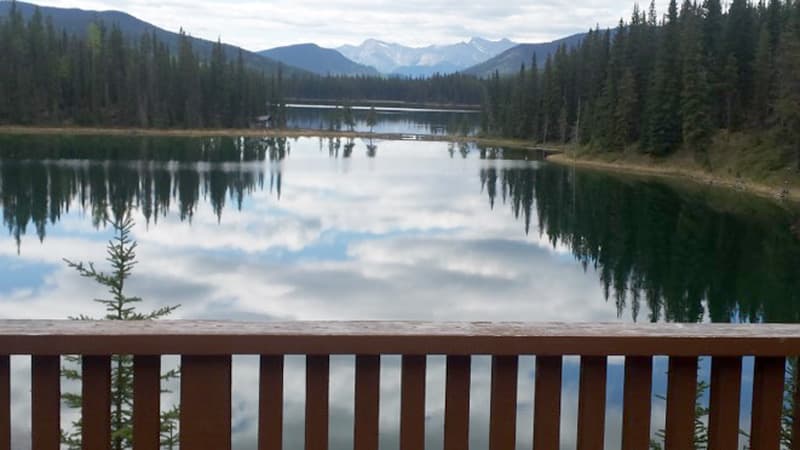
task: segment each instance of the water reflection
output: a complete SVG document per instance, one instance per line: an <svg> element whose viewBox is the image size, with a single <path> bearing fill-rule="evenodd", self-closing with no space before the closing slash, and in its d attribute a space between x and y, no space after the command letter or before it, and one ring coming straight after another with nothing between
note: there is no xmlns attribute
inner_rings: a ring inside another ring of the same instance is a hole
<svg viewBox="0 0 800 450"><path fill-rule="evenodd" d="M649 311L646 321L696 322L709 319L715 322L741 321L800 322L800 240L791 234L791 215L769 205L755 201L742 203L742 199L720 192L693 192L673 189L661 183L625 181L597 173L526 168L481 169L481 181L493 209L498 195L530 232L531 220L538 219L538 231L555 246L564 244L584 268L591 267L596 270L603 285L605 299L613 299L619 316L628 308L633 321L638 319L644 302Z"/></svg>
<svg viewBox="0 0 800 450"><path fill-rule="evenodd" d="M133 209L140 262L130 283L130 293L144 298L143 310L182 303L174 318L257 320L317 319L627 321L631 320L708 321L751 320L798 321L800 242L790 228L799 216L773 204L706 189L683 189L661 183L551 166L531 152L462 144L334 139L18 138L0 138L0 204L8 234L0 237L0 316L10 318L62 318L79 313L98 315L91 300L103 294L66 268L60 258L98 260L109 235L103 219ZM234 448L254 448L257 402L248 387L256 384L257 362L242 356L234 366ZM352 447L352 357L332 362L331 449ZM304 391L302 357L286 362L286 449L302 448ZM398 361L387 356L382 374L381 424L383 449L397 449ZM479 356L473 365L472 449L487 447L489 363ZM435 357L429 362L426 449L441 449L444 365ZM531 448L533 358L523 358L519 391L518 448ZM14 359L15 448L24 448L30 397L26 362ZM565 362L563 448L574 448L577 395L577 359ZM620 384L610 383L606 446L619 448ZM656 361L655 393L665 393L664 361ZM610 359L610 380L621 379L621 360ZM655 403L653 430L663 427L663 405Z"/></svg>
<svg viewBox="0 0 800 450"><path fill-rule="evenodd" d="M310 189L268 212L275 217L268 219L255 210L259 220L274 220L280 235L268 244L243 232L238 247L268 250L270 245L332 256L339 253L341 261L396 263L414 252L440 258L453 248L468 254L493 253L500 266L508 266L531 242L525 240L532 232L541 245L569 252L584 272L594 272L601 282L603 298L614 303L616 315L634 320L695 322L704 320L799 321L800 313L800 241L793 233L795 216L771 204L753 199L743 202L718 191L677 189L667 185L539 164L540 157L527 151L480 147L464 143L446 145L450 158L470 162L463 170L472 170L491 211L504 204L525 235L497 233L479 220L461 224L452 213L468 207L470 216L491 220L493 212L476 210L469 186L457 193L449 189L456 175L442 153L414 153L434 144L395 142L384 144L400 149L385 154L383 178L365 173L348 177L322 168L312 150L314 139L300 139L301 153L288 167L309 172L297 185L312 181ZM136 209L147 227L174 214L173 218L142 236L192 246L192 237L203 238L206 225L198 222L188 235L176 230L176 222L192 222L200 207L207 206L221 227L226 207L237 210L240 218L258 208L245 208L246 199L268 195L278 205L284 188L285 160L290 157L293 143L281 138L218 138L208 139L4 137L0 162L0 197L3 220L19 251L24 234L32 229L47 249L46 231L77 210L98 230L107 218ZM376 141L320 137L317 145L346 172L354 161L372 160L378 155ZM376 229L370 223L322 225L327 220L352 213L347 208L374 209L381 216L381 198L396 190L409 190L389 216L403 219ZM371 189L350 192L335 185L347 181L371 183ZM465 271L472 275L502 271L487 268L484 260ZM427 208L440 216L436 225L414 214ZM461 280L475 292L492 282ZM426 276L407 280L423 290ZM325 233L336 233L340 242L329 243ZM297 215L288 212L300 205L310 208ZM292 235L283 227L301 224ZM426 183L415 190L420 173ZM553 268L555 259L537 264ZM359 288L370 280L351 280ZM236 237L217 240L229 246ZM470 175L458 173L459 183ZM502 227L511 227L514 222L502 221ZM331 201L327 209L317 203ZM451 255L463 261L464 255Z"/></svg>
<svg viewBox="0 0 800 450"><path fill-rule="evenodd" d="M476 111L416 109L408 108L376 108L377 123L373 126L369 125L369 107L352 107L350 114L353 120L351 125L355 131L366 132L429 135L475 135L480 128L480 114ZM345 119L346 115L342 107L336 107L320 105L288 105L286 111L288 128L327 130L346 130L350 128Z"/></svg>

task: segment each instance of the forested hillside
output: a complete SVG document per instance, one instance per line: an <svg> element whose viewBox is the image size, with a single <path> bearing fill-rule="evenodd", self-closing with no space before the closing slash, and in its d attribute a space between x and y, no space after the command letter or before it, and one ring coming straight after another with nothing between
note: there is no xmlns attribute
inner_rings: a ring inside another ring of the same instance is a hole
<svg viewBox="0 0 800 450"><path fill-rule="evenodd" d="M621 21L615 32L597 30L591 31L581 45L569 50L563 46L553 57L522 68L517 76L505 78L496 76L491 80L484 115L485 131L491 134L530 139L542 142L571 142L590 146L599 151L616 151L633 148L655 155L667 155L682 149L692 150L698 162L703 163L712 140L723 131L759 136L757 140L781 152L782 163L800 166L800 2L775 0L755 5L745 0L734 0L725 11L719 0L707 0L701 5L687 1L680 7L672 0L667 14L660 19L652 4L647 12L635 8L629 22Z"/></svg>
<svg viewBox="0 0 800 450"><path fill-rule="evenodd" d="M230 46L217 42L208 55L194 46L195 41L181 30L176 46L162 40L156 31L144 32L137 36L125 32L116 23L90 22L86 30L60 28L38 8L26 16L15 2L9 2L7 14L0 17L0 124L124 126L171 128L247 127L257 115L272 114L275 125L282 125L284 98L348 101L371 101L384 100L423 103L452 104L481 104L486 86L477 78L458 74L420 79L372 76L322 76L301 73L296 70L268 70L248 64L246 52L230 50Z"/></svg>
<svg viewBox="0 0 800 450"><path fill-rule="evenodd" d="M364 102L382 100L390 100L424 104L455 105L480 105L485 98L485 82L473 76L455 73L447 75L436 74L426 78L419 78L395 76L384 77L366 76L331 76L295 75L284 80L283 89L287 98L334 100L353 102Z"/></svg>
<svg viewBox="0 0 800 450"><path fill-rule="evenodd" d="M267 104L280 105L280 72L269 75L246 66L242 53L228 55L219 41L208 59L201 58L193 49L189 37L181 31L177 52L171 51L168 45L149 33L142 34L136 41L126 39L118 26L107 27L102 23L92 23L84 37L57 29L37 10L27 22L13 3L8 16L0 22L0 123L41 124L122 125L148 127L203 127L216 126L237 127L246 126L255 115L267 113Z"/></svg>

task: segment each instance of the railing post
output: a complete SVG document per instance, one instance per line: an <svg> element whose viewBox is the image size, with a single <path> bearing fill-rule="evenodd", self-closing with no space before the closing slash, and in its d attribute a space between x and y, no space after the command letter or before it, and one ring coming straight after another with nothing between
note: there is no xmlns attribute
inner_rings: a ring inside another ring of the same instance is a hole
<svg viewBox="0 0 800 450"><path fill-rule="evenodd" d="M578 425L577 450L602 450L604 445L606 399L607 361L606 356L581 356L580 369L579 403L578 408Z"/></svg>
<svg viewBox="0 0 800 450"><path fill-rule="evenodd" d="M329 435L329 376L330 364L328 355L308 355L306 359L306 399L305 446L306 450L327 450Z"/></svg>
<svg viewBox="0 0 800 450"><path fill-rule="evenodd" d="M402 359L401 388L400 446L400 450L419 450L424 449L425 435L425 403L426 387L425 383L426 369L426 355L403 355Z"/></svg>
<svg viewBox="0 0 800 450"><path fill-rule="evenodd" d="M780 450L781 417L783 410L783 393L785 370L785 357L756 357L754 371L750 450Z"/></svg>
<svg viewBox="0 0 800 450"><path fill-rule="evenodd" d="M258 434L259 450L278 450L282 449L283 425L283 393L284 355L262 355L260 359L259 402L259 427Z"/></svg>
<svg viewBox="0 0 800 450"><path fill-rule="evenodd" d="M379 410L380 355L356 355L355 385L354 434L354 450L377 450L379 435Z"/></svg>
<svg viewBox="0 0 800 450"><path fill-rule="evenodd" d="M536 356L535 379L535 396L533 434L533 450L547 450L560 448L560 426L562 383L562 370L563 362L561 356Z"/></svg>
<svg viewBox="0 0 800 450"><path fill-rule="evenodd" d="M683 450L694 447L695 406L697 387L697 357L669 357L669 364L665 440L665 450Z"/></svg>
<svg viewBox="0 0 800 450"><path fill-rule="evenodd" d="M739 431L742 357L712 357L710 393L708 443L709 450L719 450L734 449L739 447Z"/></svg>
<svg viewBox="0 0 800 450"><path fill-rule="evenodd" d="M501 450L514 449L516 444L517 387L518 383L518 356L492 356L492 363L490 413L490 427L489 450Z"/></svg>
<svg viewBox="0 0 800 450"><path fill-rule="evenodd" d="M82 448L86 450L108 450L111 446L111 416L110 412L111 398L111 356L82 356L82 415L81 432Z"/></svg>
<svg viewBox="0 0 800 450"><path fill-rule="evenodd" d="M181 365L181 384L180 433L180 448L185 449L198 449L231 450L231 356L205 356L183 355Z"/></svg>
<svg viewBox="0 0 800 450"><path fill-rule="evenodd" d="M32 433L31 440L33 450L59 450L60 444L60 357L56 355L33 355L31 368L32 376L31 398L32 402Z"/></svg>
<svg viewBox="0 0 800 450"><path fill-rule="evenodd" d="M10 359L8 355L0 355L0 450L10 450L11 446L11 405L10 382Z"/></svg>
<svg viewBox="0 0 800 450"><path fill-rule="evenodd" d="M157 355L136 355L134 357L133 402L133 450L160 450L160 400L161 390L160 363L161 357Z"/></svg>
<svg viewBox="0 0 800 450"><path fill-rule="evenodd" d="M463 450L468 448L469 438L470 385L471 359L470 355L447 355L446 370L445 403L444 434L444 450Z"/></svg>
<svg viewBox="0 0 800 450"><path fill-rule="evenodd" d="M625 361L623 413L622 450L633 450L648 449L650 441L652 393L652 356L626 356Z"/></svg>

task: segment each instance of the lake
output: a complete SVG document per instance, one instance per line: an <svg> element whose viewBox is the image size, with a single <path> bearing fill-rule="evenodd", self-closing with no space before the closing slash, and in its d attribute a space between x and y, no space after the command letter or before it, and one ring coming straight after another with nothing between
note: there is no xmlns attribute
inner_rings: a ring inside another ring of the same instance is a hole
<svg viewBox="0 0 800 450"><path fill-rule="evenodd" d="M62 258L102 263L111 231L104 220L130 213L134 219L138 261L127 294L143 297L142 310L180 304L172 319L277 320L378 320L628 322L632 321L717 322L741 321L800 322L800 239L793 228L800 216L796 208L710 187L562 167L547 163L535 152L452 143L304 138L299 139L0 136L0 207L6 232L0 235L0 314L4 318L61 319L82 314L101 317L103 308L91 300L106 293L67 267ZM257 400L249 388L257 384L257 359L237 356L234 366L234 448L255 448ZM352 447L353 357L331 358L331 449ZM398 448L399 356L385 356L381 376L381 450ZM304 398L303 357L287 358L285 439L287 449L301 448ZM487 449L489 357L473 358L472 449ZM444 360L440 357L428 358L427 449L442 448ZM22 438L29 426L29 358L13 357L14 449L30 445ZM520 363L518 449L530 448L533 392L533 357L522 357ZM565 359L562 431L564 449L574 448L578 381L577 356ZM609 360L607 448L618 448L622 395L622 358ZM666 360L656 358L654 394L666 393ZM743 397L749 404L753 360L745 358ZM663 428L663 403L655 402L653 429ZM708 361L702 361L700 379L708 379ZM175 385L165 404L178 397ZM65 411L65 423L75 414Z"/></svg>
<svg viewBox="0 0 800 450"><path fill-rule="evenodd" d="M480 112L475 110L394 107L383 106L375 107L377 122L371 131L367 121L370 105L351 106L354 123L354 130L360 132L424 135L475 135L480 129ZM289 104L286 109L287 127L294 129L325 130L348 130L348 126L342 122L343 113L341 108L333 105Z"/></svg>

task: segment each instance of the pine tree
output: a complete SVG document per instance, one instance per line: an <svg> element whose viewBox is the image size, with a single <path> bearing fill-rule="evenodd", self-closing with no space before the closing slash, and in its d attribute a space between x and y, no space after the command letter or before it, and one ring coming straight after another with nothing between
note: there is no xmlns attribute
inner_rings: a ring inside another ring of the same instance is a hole
<svg viewBox="0 0 800 450"><path fill-rule="evenodd" d="M670 0L668 15L662 31L663 36L658 54L651 91L648 97L649 115L649 137L648 141L650 150L654 155L665 155L673 151L681 144L681 110L680 105L681 83L681 73L679 48L680 34L676 0Z"/></svg>
<svg viewBox="0 0 800 450"><path fill-rule="evenodd" d="M137 262L135 250L138 244L130 237L134 224L130 215L120 216L110 222L115 234L113 239L108 242L106 259L112 270L108 273L100 271L91 263L75 262L65 259L68 266L76 270L80 276L90 279L107 288L111 298L94 300L104 306L107 313L103 320L155 320L169 315L177 309L179 305L163 307L147 313L139 313L135 305L143 300L138 297L128 297L125 292L126 283L129 279ZM111 382L111 448L115 450L132 448L133 357L129 355L114 355L112 359ZM76 421L71 432L62 432L62 443L72 450L81 450L81 422ZM162 442L167 444L175 439L174 433L169 433L177 421L177 411L173 410L162 414L162 429L166 432ZM82 403L81 395L66 393L63 398L69 408L80 408ZM66 366L61 373L66 379L79 380L81 376L78 370ZM178 371L172 370L163 375L161 379L171 379L178 376ZM80 356L71 356L66 358L70 364L80 363ZM90 318L82 315L74 320L90 320Z"/></svg>
<svg viewBox="0 0 800 450"><path fill-rule="evenodd" d="M797 11L781 34L780 39L777 64L778 70L778 96L775 105L775 114L778 124L778 130L783 142L785 142L789 154L794 157L796 170L800 171L800 5L793 6Z"/></svg>
<svg viewBox="0 0 800 450"><path fill-rule="evenodd" d="M687 6L686 16L683 26L682 41L683 71L681 103L682 129L683 142L689 148L693 150L696 160L704 164L708 163L707 150L712 133L711 110L709 103L709 86L706 75L706 69L703 62L703 51L698 22L699 18L691 6Z"/></svg>

